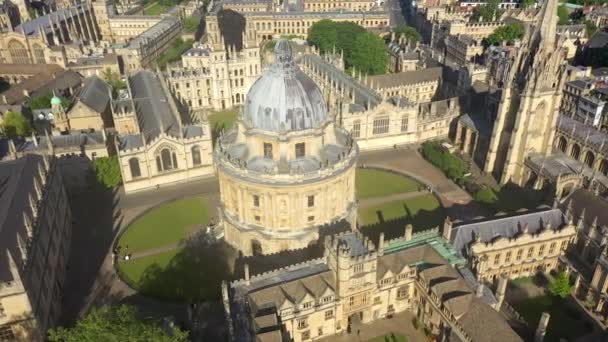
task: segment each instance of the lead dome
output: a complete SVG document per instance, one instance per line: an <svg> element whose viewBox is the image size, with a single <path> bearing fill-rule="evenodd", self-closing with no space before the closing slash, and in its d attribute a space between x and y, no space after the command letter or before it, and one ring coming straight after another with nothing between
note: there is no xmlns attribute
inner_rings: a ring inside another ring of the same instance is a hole
<svg viewBox="0 0 608 342"><path fill-rule="evenodd" d="M294 62L291 46L286 40L279 40L275 47L275 60L257 81L253 84L248 93L242 116L244 124L251 128L256 128L276 132L284 132L310 129L319 127L328 120L325 101L318 87L311 78L304 74Z"/></svg>

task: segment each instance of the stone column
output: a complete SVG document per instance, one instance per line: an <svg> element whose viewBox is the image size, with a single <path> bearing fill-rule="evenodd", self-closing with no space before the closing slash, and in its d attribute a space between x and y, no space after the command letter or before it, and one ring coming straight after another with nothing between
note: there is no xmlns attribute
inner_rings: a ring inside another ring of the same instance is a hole
<svg viewBox="0 0 608 342"><path fill-rule="evenodd" d="M505 298L508 279L504 276L500 276L498 282L496 293L497 302L495 308L496 311L500 311L502 304L503 303Z"/></svg>

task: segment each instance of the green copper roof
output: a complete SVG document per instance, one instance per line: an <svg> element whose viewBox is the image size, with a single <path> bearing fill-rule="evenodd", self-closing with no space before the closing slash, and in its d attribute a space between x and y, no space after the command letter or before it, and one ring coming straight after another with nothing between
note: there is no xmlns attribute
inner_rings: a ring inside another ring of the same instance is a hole
<svg viewBox="0 0 608 342"><path fill-rule="evenodd" d="M384 249L385 254L396 252L407 249L426 244L430 245L438 254L452 265L466 265L466 260L457 253L450 244L446 242L443 238L439 236L437 230L431 230L423 232L414 235L412 239L408 241L397 241L386 245Z"/></svg>

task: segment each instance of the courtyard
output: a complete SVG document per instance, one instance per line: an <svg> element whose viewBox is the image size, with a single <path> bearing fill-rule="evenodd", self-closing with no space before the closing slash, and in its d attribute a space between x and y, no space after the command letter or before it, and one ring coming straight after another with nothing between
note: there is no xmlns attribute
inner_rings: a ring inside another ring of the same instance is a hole
<svg viewBox="0 0 608 342"><path fill-rule="evenodd" d="M520 313L528 325L528 330L532 333L536 328L543 312L548 312L550 316L547 332L544 341L549 342L559 342L561 338L569 341L573 341L592 332L594 326L589 322L587 322L582 312L578 311L570 302L570 297L564 298L552 295L546 290L548 284L546 278L540 274L532 277L526 277L515 279L509 282L509 286L507 292L507 301L516 311Z"/></svg>
<svg viewBox="0 0 608 342"><path fill-rule="evenodd" d="M213 219L216 203L198 195L161 204L146 211L134 220L123 233L118 241L117 269L122 278L129 286L145 295L166 300L193 302L219 299L220 281L234 279L238 261L238 253L222 241L216 243L205 229ZM360 169L356 170L356 194L361 199L359 213L363 232L374 239L383 231L388 239L402 235L405 224L412 223L416 230L423 230L442 224L444 216L440 202L420 182L398 173L379 169ZM223 126L231 123L223 112L214 124ZM129 260L125 260L124 255L129 255ZM267 267L273 269L270 262Z"/></svg>

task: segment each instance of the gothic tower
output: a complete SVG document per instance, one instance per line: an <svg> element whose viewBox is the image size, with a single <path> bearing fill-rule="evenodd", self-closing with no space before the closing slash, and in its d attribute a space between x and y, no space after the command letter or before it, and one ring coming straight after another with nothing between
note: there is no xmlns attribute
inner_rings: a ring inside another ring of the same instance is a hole
<svg viewBox="0 0 608 342"><path fill-rule="evenodd" d="M484 169L486 173L491 173L502 185L510 181L523 185L524 161L530 154L537 153L545 155L550 154L559 114L558 110L560 103L563 84L566 54L562 38L556 39L557 13L557 0L546 0L539 14L538 20L534 28L528 31L523 43L516 56L511 62L508 74L504 82L499 106Z"/></svg>

